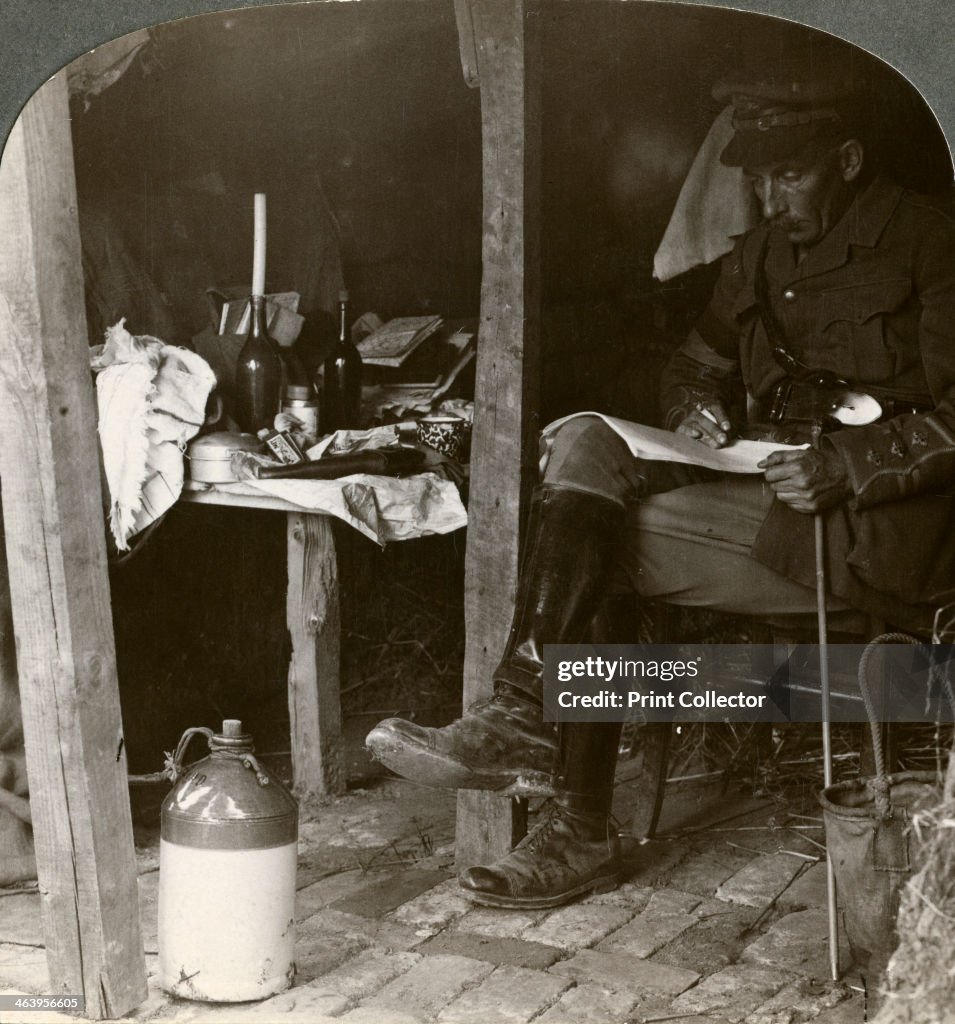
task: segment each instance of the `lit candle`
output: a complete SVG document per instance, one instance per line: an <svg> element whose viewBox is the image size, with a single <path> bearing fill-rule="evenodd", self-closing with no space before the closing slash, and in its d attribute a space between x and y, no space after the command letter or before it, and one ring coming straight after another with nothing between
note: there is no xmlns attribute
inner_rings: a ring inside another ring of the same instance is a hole
<svg viewBox="0 0 955 1024"><path fill-rule="evenodd" d="M262 193L254 193L254 244L252 290L252 296L263 296L265 292L266 242L266 195Z"/></svg>

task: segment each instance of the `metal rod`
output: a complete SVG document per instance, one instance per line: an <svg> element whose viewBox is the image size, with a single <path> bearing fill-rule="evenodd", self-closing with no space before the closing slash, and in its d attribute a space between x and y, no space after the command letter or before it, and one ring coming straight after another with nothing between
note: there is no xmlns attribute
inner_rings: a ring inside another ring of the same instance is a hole
<svg viewBox="0 0 955 1024"><path fill-rule="evenodd" d="M827 623L824 526L822 515L817 512L814 516L818 634L820 665L820 684L823 754L824 786L828 788L833 783L833 764L830 725L830 701ZM835 876L830 852L827 847L826 862L828 937L830 972L833 981L838 981L840 976L839 961L838 914Z"/></svg>

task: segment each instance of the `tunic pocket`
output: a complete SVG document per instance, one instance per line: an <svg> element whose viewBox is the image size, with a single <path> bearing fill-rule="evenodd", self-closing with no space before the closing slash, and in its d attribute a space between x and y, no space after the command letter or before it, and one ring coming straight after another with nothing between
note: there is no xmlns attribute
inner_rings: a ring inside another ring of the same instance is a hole
<svg viewBox="0 0 955 1024"><path fill-rule="evenodd" d="M830 351L842 353L851 365L847 367L847 375L853 382L885 386L891 384L900 370L900 354L896 344L897 334L889 329L889 320L905 306L913 293L909 278L891 278L880 280L871 280L821 292L819 309L823 346Z"/></svg>

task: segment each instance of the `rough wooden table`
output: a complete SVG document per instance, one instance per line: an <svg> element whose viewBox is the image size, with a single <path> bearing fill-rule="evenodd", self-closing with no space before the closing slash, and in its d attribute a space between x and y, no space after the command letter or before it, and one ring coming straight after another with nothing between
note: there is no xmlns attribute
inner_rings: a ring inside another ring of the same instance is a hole
<svg viewBox="0 0 955 1024"><path fill-rule="evenodd" d="M240 484L200 484L187 480L180 500L190 503L281 511L287 516L287 556L288 566L287 621L293 647L288 679L288 697L294 790L299 798L344 793L346 784L340 698L340 616L337 560L331 518L328 514L308 512L291 503Z"/></svg>

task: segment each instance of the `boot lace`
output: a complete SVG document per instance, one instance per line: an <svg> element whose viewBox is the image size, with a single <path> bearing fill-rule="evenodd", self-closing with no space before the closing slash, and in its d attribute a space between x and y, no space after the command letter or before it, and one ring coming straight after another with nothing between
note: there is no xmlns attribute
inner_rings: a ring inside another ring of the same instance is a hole
<svg viewBox="0 0 955 1024"><path fill-rule="evenodd" d="M548 800L544 806L541 819L535 827L528 835L526 841L526 848L533 852L537 852L550 838L555 831L560 819L560 810L557 804L552 800Z"/></svg>
<svg viewBox="0 0 955 1024"><path fill-rule="evenodd" d="M479 699L470 704L466 709L467 713L471 713L482 710L498 702L498 695L492 695L491 697Z"/></svg>
<svg viewBox="0 0 955 1024"><path fill-rule="evenodd" d="M501 693L495 693L489 697L480 699L474 702L468 706L467 711L470 714L492 707L497 708L508 714L513 712L522 704L527 703L514 696Z"/></svg>
<svg viewBox="0 0 955 1024"><path fill-rule="evenodd" d="M533 852L537 852L549 841L564 819L565 815L560 806L554 799L548 799L541 809L541 816L536 826L528 834L520 846ZM618 834L620 822L609 813L604 821L605 837L609 844L612 837Z"/></svg>

